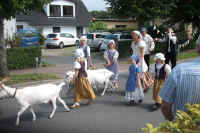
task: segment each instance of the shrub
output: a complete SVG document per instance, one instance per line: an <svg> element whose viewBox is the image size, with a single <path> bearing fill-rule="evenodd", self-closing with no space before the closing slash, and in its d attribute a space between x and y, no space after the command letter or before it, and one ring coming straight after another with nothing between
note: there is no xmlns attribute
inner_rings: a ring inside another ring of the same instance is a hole
<svg viewBox="0 0 200 133"><path fill-rule="evenodd" d="M177 116L176 116L174 121L169 121L165 123L161 123L158 127L153 127L153 125L149 123L145 125L147 126L147 128L143 128L141 129L145 132L143 133L199 133L200 131L200 104L194 104L192 105L188 104L186 105L187 109L186 112L181 111L177 111Z"/></svg>
<svg viewBox="0 0 200 133"><path fill-rule="evenodd" d="M39 61L38 63L40 63L41 57L41 48L39 47L24 47L26 48L18 47L20 48L15 48L7 49L7 61L8 69L11 70L17 69L32 68L36 66L36 63L35 58L38 57Z"/></svg>
<svg viewBox="0 0 200 133"><path fill-rule="evenodd" d="M47 39L41 34L41 32L38 33L39 39L39 41L40 45L44 45L44 41Z"/></svg>
<svg viewBox="0 0 200 133"><path fill-rule="evenodd" d="M131 54L131 41L119 41L118 43L118 47L119 57L122 58L129 57Z"/></svg>

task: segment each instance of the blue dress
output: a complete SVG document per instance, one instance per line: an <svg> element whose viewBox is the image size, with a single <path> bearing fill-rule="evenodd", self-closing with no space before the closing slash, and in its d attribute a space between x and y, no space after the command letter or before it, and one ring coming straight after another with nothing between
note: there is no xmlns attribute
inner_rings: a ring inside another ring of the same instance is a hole
<svg viewBox="0 0 200 133"><path fill-rule="evenodd" d="M131 64L129 68L129 74L128 79L126 83L126 88L125 99L126 101L130 101L134 100L136 103L140 101L138 100L143 100L144 96L143 90L142 88L140 79L138 79L139 81L139 88L136 87L136 79L137 73L139 73L140 72L139 67L135 67L137 66L132 64ZM133 54L131 57L131 59L135 60L137 65L138 61L139 63L139 58L135 55Z"/></svg>
<svg viewBox="0 0 200 133"><path fill-rule="evenodd" d="M129 68L129 74L128 79L126 83L126 91L131 92L135 91L136 87L136 66L132 64L131 64Z"/></svg>

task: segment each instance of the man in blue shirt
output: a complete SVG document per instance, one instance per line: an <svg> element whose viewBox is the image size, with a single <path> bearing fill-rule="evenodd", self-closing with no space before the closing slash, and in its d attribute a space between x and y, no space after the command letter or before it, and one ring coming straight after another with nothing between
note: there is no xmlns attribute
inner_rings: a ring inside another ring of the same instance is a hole
<svg viewBox="0 0 200 133"><path fill-rule="evenodd" d="M187 103L192 104L200 104L200 57L199 59L189 62L183 63L178 65L173 69L171 74L168 77L160 93L160 97L162 98L162 104L161 109L163 114L165 118L169 120L173 120L173 119L176 114L177 110L181 110L185 111L186 110L186 106L185 106ZM200 53L200 43L198 44L197 42L197 47L199 55Z"/></svg>

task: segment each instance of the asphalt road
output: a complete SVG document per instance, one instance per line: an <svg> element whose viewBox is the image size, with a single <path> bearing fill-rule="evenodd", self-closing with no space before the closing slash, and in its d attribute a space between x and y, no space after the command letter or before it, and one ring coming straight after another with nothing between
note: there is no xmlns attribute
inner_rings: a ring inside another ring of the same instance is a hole
<svg viewBox="0 0 200 133"><path fill-rule="evenodd" d="M36 113L37 119L35 122L32 122L32 115L28 110L22 115L21 120L19 127L14 126L16 118L16 114L19 109L19 107L15 99L8 99L0 100L0 133L7 133L5 132L14 133L16 132L21 133L46 133L44 132L53 133L115 133L142 133L141 128L144 127L145 123L151 123L157 126L159 122L164 122L164 119L162 115L160 110L155 111L153 112L149 110L153 102L151 96L152 98L152 89L147 93L145 95L145 99L141 105L133 106L129 106L125 104L124 97L124 86L128 75L127 71L120 74L120 88L116 90L108 90L105 95L106 96L101 97L99 92L103 90L99 90L97 93L97 97L93 105L89 105L89 106L83 103L79 109L72 110L69 112L64 112L64 108L58 102L58 107L53 119L49 120L48 117L52 109L51 104L45 104L37 105L33 107ZM73 104L73 93L66 94L66 88L64 88L61 93L62 97L69 106Z"/></svg>

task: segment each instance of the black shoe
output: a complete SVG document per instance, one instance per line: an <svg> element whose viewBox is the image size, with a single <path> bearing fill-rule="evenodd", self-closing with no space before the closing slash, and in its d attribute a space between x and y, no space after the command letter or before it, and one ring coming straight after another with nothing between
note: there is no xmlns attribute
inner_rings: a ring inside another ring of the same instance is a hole
<svg viewBox="0 0 200 133"><path fill-rule="evenodd" d="M160 108L161 106L161 104L157 103L155 103L152 107L153 112L154 111Z"/></svg>

